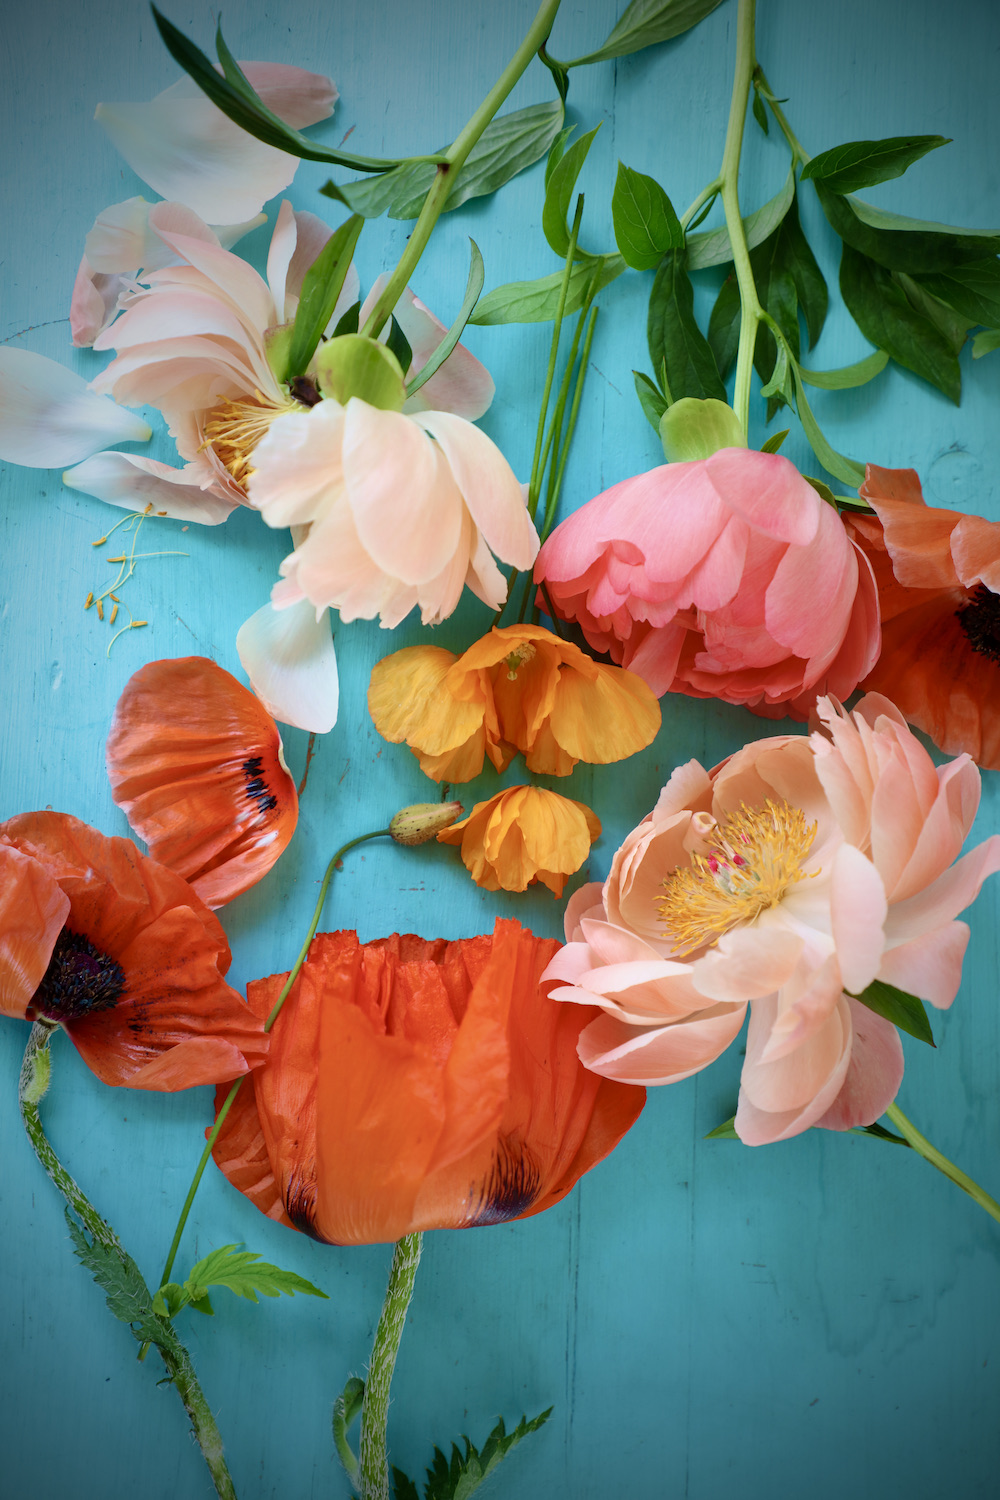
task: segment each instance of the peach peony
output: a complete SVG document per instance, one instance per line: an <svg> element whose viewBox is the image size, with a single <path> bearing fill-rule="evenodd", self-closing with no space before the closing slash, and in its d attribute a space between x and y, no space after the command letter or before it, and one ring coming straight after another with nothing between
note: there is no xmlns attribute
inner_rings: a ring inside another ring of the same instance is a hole
<svg viewBox="0 0 1000 1500"><path fill-rule="evenodd" d="M658 696L668 691L718 698L769 713L777 704L803 718L819 692L846 697L875 662L879 644L878 608L872 571L860 550L849 541L836 514L784 457L731 447L700 461L668 464L622 482L595 498L558 526L540 551L535 571L561 616L578 621L591 645L642 676Z"/></svg>
<svg viewBox="0 0 1000 1500"><path fill-rule="evenodd" d="M750 1020L735 1129L748 1145L788 1138L814 1125L840 1130L875 1121L893 1100L902 1075L903 1056L896 1028L857 999L876 978L942 1008L952 1004L970 929L956 918L1000 864L1000 835L957 857L979 806L980 777L967 755L937 769L892 703L870 693L850 715L828 698L817 705L823 732L754 741L708 774L694 760L674 771L655 808L618 849L604 888L592 884L573 895L565 914L569 943L545 970L556 999L601 1006L605 1013L581 1035L580 1056L601 1075L641 1083L672 1082L703 1069L735 1038L749 1004Z"/></svg>

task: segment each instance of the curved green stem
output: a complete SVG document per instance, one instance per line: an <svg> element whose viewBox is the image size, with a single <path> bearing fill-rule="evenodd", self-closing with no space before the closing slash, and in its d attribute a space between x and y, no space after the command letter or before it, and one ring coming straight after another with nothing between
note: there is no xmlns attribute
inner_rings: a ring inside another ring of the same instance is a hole
<svg viewBox="0 0 1000 1500"><path fill-rule="evenodd" d="M991 1217L1000 1223L1000 1204L980 1187L977 1183L942 1155L912 1124L894 1102L885 1112L887 1118L893 1123L910 1146L933 1166L965 1192Z"/></svg>
<svg viewBox="0 0 1000 1500"><path fill-rule="evenodd" d="M20 1111L28 1139L46 1173L103 1254L119 1259L131 1285L145 1294L146 1310L136 1308L137 1319L129 1325L134 1337L147 1349L150 1340L155 1341L166 1366L170 1383L176 1388L190 1419L192 1429L212 1477L217 1494L224 1500L236 1500L236 1492L224 1458L221 1436L186 1349L168 1320L159 1318L152 1312L152 1298L137 1265L125 1250L112 1228L99 1214L59 1160L45 1134L38 1107L47 1090L51 1076L50 1034L56 1028L44 1022L36 1022L32 1027L22 1065L19 1086Z"/></svg>
<svg viewBox="0 0 1000 1500"><path fill-rule="evenodd" d="M758 326L762 312L753 277L745 231L738 201L738 174L744 127L754 64L754 34L755 0L739 0L737 27L737 47L732 98L722 165L720 172L722 199L741 301L741 319L733 406L744 432L748 433L751 374Z"/></svg>
<svg viewBox="0 0 1000 1500"><path fill-rule="evenodd" d="M361 1414L360 1456L361 1500L389 1500L389 1474L386 1439L390 1385L422 1249L422 1234L417 1232L405 1236L396 1244L384 1303L375 1336Z"/></svg>
<svg viewBox="0 0 1000 1500"><path fill-rule="evenodd" d="M701 191L681 217L680 222L682 228L686 230L693 219L704 206L717 196L722 185L721 178L716 178Z"/></svg>
<svg viewBox="0 0 1000 1500"><path fill-rule="evenodd" d="M473 148L549 34L561 0L543 0L527 34L495 85L444 155L444 160L438 167L405 250L360 332L365 336L376 337L388 319L421 256L439 216L444 209L456 176Z"/></svg>
<svg viewBox="0 0 1000 1500"><path fill-rule="evenodd" d="M793 162L805 166L811 158L801 145L794 133L780 105L775 99L763 69L758 65L754 71L766 99L793 155Z"/></svg>
<svg viewBox="0 0 1000 1500"><path fill-rule="evenodd" d="M276 1002L264 1024L265 1031L270 1031L307 957L310 944L315 935L333 874L344 854L363 842L389 835L389 829L385 828L356 837L343 845L328 863L308 932L293 966ZM169 1279L185 1225L213 1148L234 1101L245 1080L245 1075L235 1081L220 1109L207 1140L183 1205L168 1253L159 1285L163 1286Z"/></svg>

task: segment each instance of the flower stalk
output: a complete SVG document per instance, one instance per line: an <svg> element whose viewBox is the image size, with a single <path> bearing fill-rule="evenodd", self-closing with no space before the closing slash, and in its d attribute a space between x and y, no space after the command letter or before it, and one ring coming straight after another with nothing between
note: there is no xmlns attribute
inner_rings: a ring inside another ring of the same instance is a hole
<svg viewBox="0 0 1000 1500"><path fill-rule="evenodd" d="M886 1110L885 1115L899 1131L909 1146L971 1197L991 1217L1000 1223L1000 1204L980 1187L977 1183L940 1153L914 1126L894 1102Z"/></svg>
<svg viewBox="0 0 1000 1500"><path fill-rule="evenodd" d="M26 1133L40 1164L102 1253L118 1259L131 1284L143 1290L149 1308L141 1321L130 1325L134 1337L147 1347L154 1326L154 1337L169 1377L183 1403L218 1495L224 1500L236 1500L235 1488L224 1458L221 1435L195 1373L188 1351L169 1322L152 1312L152 1299L136 1264L126 1251L109 1224L101 1217L59 1159L46 1136L40 1118L39 1105L51 1081L50 1035L57 1028L44 1021L33 1024L25 1052L19 1082L19 1106Z"/></svg>
<svg viewBox="0 0 1000 1500"><path fill-rule="evenodd" d="M744 433L748 434L750 392L753 358L758 326L763 316L763 310L757 294L738 197L738 179L740 159L749 94L755 65L754 44L755 0L739 0L737 27L737 45L732 98L722 164L719 177L721 195L741 302L741 316L733 406Z"/></svg>
<svg viewBox="0 0 1000 1500"><path fill-rule="evenodd" d="M361 1500L389 1500L390 1492L386 1437L390 1386L422 1249L422 1233L416 1232L403 1237L396 1243L386 1293L374 1340L362 1408L360 1446Z"/></svg>

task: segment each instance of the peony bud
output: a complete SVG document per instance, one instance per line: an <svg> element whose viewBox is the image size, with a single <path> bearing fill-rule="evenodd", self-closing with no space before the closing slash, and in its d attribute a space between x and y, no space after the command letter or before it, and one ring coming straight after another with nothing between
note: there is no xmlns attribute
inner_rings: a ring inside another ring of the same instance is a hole
<svg viewBox="0 0 1000 1500"><path fill-rule="evenodd" d="M459 801L412 804L400 810L390 821L389 833L396 842L408 846L418 845L434 839L439 832L449 827L462 816L464 809Z"/></svg>

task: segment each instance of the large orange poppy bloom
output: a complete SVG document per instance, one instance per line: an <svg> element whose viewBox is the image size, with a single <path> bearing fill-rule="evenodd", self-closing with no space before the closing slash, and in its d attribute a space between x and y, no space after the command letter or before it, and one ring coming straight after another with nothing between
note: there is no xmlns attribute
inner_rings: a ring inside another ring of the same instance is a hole
<svg viewBox="0 0 1000 1500"><path fill-rule="evenodd" d="M45 1019L63 1026L92 1072L108 1084L165 1092L232 1079L261 1062L269 1045L261 1021L223 980L232 958L220 923L181 877L144 855L128 840L107 837L70 815L44 811L17 816L0 824L0 1014L19 1019Z"/></svg>
<svg viewBox="0 0 1000 1500"><path fill-rule="evenodd" d="M561 1200L584 1173L610 1152L641 1111L646 1092L587 1073L576 1055L581 1028L597 1015L552 1003L538 980L560 944L536 937L513 921L497 921L494 934L450 942L398 935L361 945L353 931L319 935L272 1031L269 1058L239 1093L213 1150L225 1175L268 1216L332 1244L391 1242L412 1231L490 1224L533 1215ZM277 975L249 985L249 1003L260 1017L267 1015L287 976Z"/></svg>
<svg viewBox="0 0 1000 1500"><path fill-rule="evenodd" d="M395 744L404 740L416 755L425 774L438 781L464 782L480 774L486 754L501 773L520 750L533 773L568 776L578 760L601 765L626 758L649 745L661 725L659 702L640 676L619 667L599 662L541 626L514 625L492 630L459 657L441 647L422 645L401 649L375 665L367 699L378 733Z"/></svg>
<svg viewBox="0 0 1000 1500"><path fill-rule="evenodd" d="M882 649L876 665L861 687L887 694L910 722L926 732L938 747L951 756L965 751L982 766L1000 770L1000 524L952 510L926 506L916 471L883 469L869 464L860 492L877 514L844 517L850 533L870 558L876 577L882 621Z"/></svg>
<svg viewBox="0 0 1000 1500"><path fill-rule="evenodd" d="M208 906L216 909L258 882L272 867L292 837L299 816L295 784L284 761L280 736L273 719L256 697L227 672L205 657L152 661L132 676L118 701L107 742L106 759L115 802L124 809L131 827L147 844L152 857L184 877Z"/></svg>

